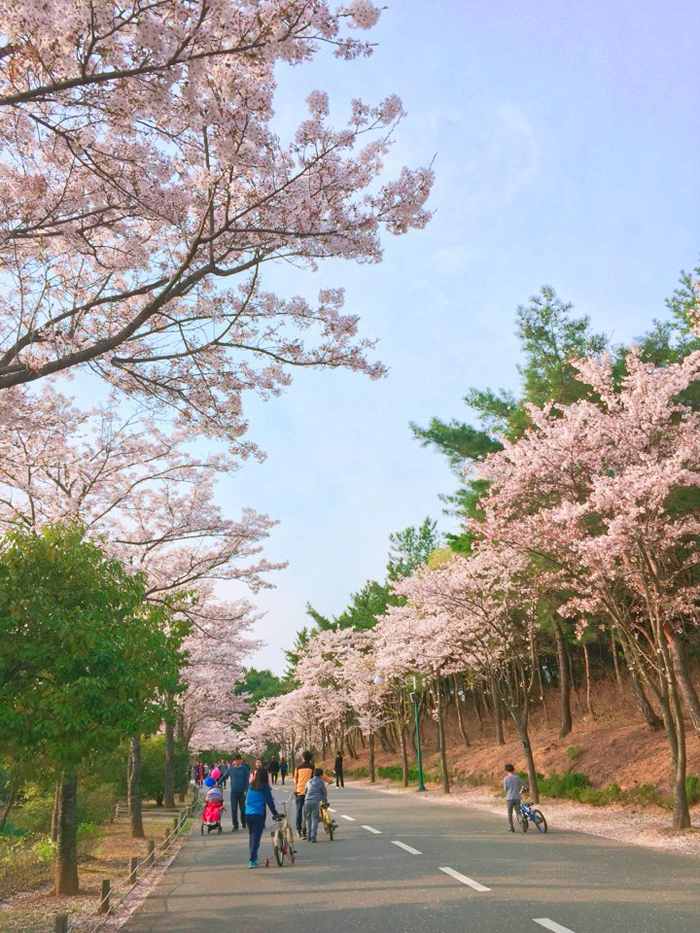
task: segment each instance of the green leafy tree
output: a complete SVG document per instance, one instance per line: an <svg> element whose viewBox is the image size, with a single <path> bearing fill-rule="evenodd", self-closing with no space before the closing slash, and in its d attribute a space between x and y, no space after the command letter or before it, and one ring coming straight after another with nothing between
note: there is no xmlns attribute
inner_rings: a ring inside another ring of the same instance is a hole
<svg viewBox="0 0 700 933"><path fill-rule="evenodd" d="M280 678L268 669L259 670L252 667L247 669L244 679L236 686L235 693L239 695L248 694L251 711L241 717L247 720L255 709L260 701L265 698L278 696L287 692L292 688L287 678Z"/></svg>
<svg viewBox="0 0 700 933"><path fill-rule="evenodd" d="M441 538L437 530L437 522L426 517L421 525L417 528L410 526L400 532L390 534L390 553L387 570L389 580L393 581L402 577L410 577L418 567L426 564L431 554L441 543Z"/></svg>
<svg viewBox="0 0 700 933"><path fill-rule="evenodd" d="M44 527L39 533L22 530L11 531L0 543L0 751L23 763L39 758L50 762L60 779L55 893L76 893L79 887L77 865L77 774L82 764L98 757L136 732L154 731L162 720L166 695L177 692L180 666L185 662L180 647L185 628L174 618L172 601L157 606L147 603L143 576L130 574L118 560L108 557L98 544L85 538L82 527L57 525Z"/></svg>
<svg viewBox="0 0 700 933"><path fill-rule="evenodd" d="M165 777L166 743L165 735L145 738L141 743L141 759L140 790L141 798L145 800L155 800L158 807L162 806L165 794ZM174 749L174 793L184 793L188 785L186 769L190 758L188 749L184 742L176 741Z"/></svg>

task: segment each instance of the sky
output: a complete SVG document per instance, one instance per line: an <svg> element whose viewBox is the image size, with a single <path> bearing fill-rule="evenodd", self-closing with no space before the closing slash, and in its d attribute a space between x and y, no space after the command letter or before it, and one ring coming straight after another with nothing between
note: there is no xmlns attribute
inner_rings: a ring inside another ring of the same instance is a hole
<svg viewBox="0 0 700 933"><path fill-rule="evenodd" d="M363 335L379 339L376 355L390 370L383 381L338 371L299 372L284 396L266 403L248 400L250 435L268 454L263 464L249 462L219 491L227 508L254 507L279 520L264 552L269 560L289 560L288 569L274 575L275 587L252 600L266 614L254 634L265 642L250 663L282 673L284 652L304 624L307 601L324 614L337 615L368 579L384 579L390 533L421 522L426 515L438 519L441 531L455 530L454 520L443 515L439 494L454 489L455 480L438 454L422 448L411 436L409 421L426 424L431 417L470 419L462 398L471 386L518 389L518 347L513 333L515 309L546 283L616 341L628 341L664 314L664 298L673 291L680 269L693 267L699 256L700 22L696 0L390 0L377 28L367 35L378 44L372 57L347 64L324 54L305 67L280 69L276 109L276 129L287 138L306 114L304 99L313 88L328 91L336 124L343 122L355 96L373 104L392 92L400 95L409 114L398 128L386 175L434 161L436 180L429 206L435 213L427 229L385 240L384 262L370 267L330 261L315 274L284 268L267 269L263 285L286 295L314 296L322 286L345 286L347 311L361 315Z"/></svg>

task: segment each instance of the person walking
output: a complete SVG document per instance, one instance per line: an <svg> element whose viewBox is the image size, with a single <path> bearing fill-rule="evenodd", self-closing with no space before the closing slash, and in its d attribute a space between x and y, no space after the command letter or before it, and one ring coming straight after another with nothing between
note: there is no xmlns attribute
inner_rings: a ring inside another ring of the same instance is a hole
<svg viewBox="0 0 700 933"><path fill-rule="evenodd" d="M281 784L284 785L288 769L287 759L285 755L281 754L279 761L279 771L281 778Z"/></svg>
<svg viewBox="0 0 700 933"><path fill-rule="evenodd" d="M321 805L328 806L328 796L326 783L323 779L323 772L322 768L315 768L313 777L307 782L304 801L304 814L306 839L315 844L317 840L317 834Z"/></svg>
<svg viewBox="0 0 700 933"><path fill-rule="evenodd" d="M344 758L341 751L339 749L336 753L334 764L334 769L337 787L344 787L343 764Z"/></svg>
<svg viewBox="0 0 700 933"><path fill-rule="evenodd" d="M314 775L314 768L311 751L305 750L302 754L302 759L297 766L294 773L296 809L296 825L297 833L300 838L306 838L306 831L303 827L305 794L307 784Z"/></svg>
<svg viewBox="0 0 700 933"><path fill-rule="evenodd" d="M267 769L261 766L256 771L255 777L248 791L245 808L246 823L249 831L249 868L259 868L258 856L260 844L264 827L266 807L270 809L274 819L278 820L282 818L277 811L269 784Z"/></svg>
<svg viewBox="0 0 700 933"><path fill-rule="evenodd" d="M239 830L239 811L242 827L246 829L246 819L245 812L246 800L250 779L250 767L244 763L240 754L236 752L229 768L221 776L218 783L221 784L227 780L231 781L231 797L232 833Z"/></svg>
<svg viewBox="0 0 700 933"><path fill-rule="evenodd" d="M277 757L273 755L269 762L268 768L273 784L277 784L278 780L280 767L280 763Z"/></svg>

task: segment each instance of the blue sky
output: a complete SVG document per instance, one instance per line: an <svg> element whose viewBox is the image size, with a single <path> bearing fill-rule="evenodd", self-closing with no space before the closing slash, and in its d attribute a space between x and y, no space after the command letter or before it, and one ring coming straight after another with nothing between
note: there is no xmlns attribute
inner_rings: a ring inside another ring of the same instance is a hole
<svg viewBox="0 0 700 933"><path fill-rule="evenodd" d="M324 55L308 66L281 71L276 120L281 135L289 134L305 114L304 98L314 87L328 91L337 123L344 119L353 96L373 102L396 91L410 114L398 130L388 169L435 161L434 219L425 231L386 240L385 262L375 267L330 262L314 275L284 268L268 270L265 284L287 294L314 296L323 285L345 285L348 309L361 315L364 335L379 338L378 355L390 369L387 379L372 383L362 376L338 372L300 372L285 397L266 403L248 401L251 435L269 454L264 464L249 463L221 492L232 511L246 503L281 520L265 552L270 559L289 559L289 569L276 575L277 588L255 599L267 614L255 633L267 642L253 663L282 671L283 652L304 622L307 600L323 613L338 614L368 578L383 578L390 533L433 515L448 530L437 495L455 486L445 463L412 440L407 422L468 415L461 399L470 386L517 388L517 347L512 333L515 307L547 283L616 340L629 340L663 312L663 300L674 288L679 269L693 266L700 251L699 23L697 2L597 0L391 0L371 38L379 44L372 59L344 64Z"/></svg>

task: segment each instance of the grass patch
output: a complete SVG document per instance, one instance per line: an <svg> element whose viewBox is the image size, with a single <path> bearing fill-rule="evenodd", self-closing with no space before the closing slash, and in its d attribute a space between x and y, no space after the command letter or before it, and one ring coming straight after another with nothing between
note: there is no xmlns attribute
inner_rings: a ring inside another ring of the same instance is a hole
<svg viewBox="0 0 700 933"><path fill-rule="evenodd" d="M577 761L583 754L583 750L581 746L574 745L567 748L565 752L566 756L573 762Z"/></svg>

